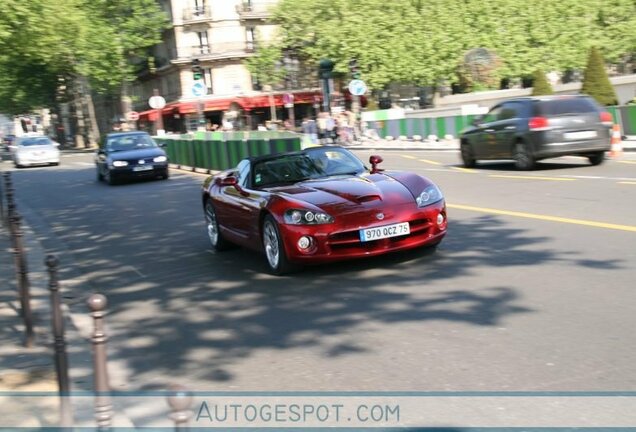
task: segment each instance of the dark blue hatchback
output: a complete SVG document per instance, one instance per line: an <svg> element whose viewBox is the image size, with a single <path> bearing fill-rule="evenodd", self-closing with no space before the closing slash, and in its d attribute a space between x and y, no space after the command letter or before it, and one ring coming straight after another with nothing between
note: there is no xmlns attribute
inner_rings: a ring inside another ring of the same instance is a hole
<svg viewBox="0 0 636 432"><path fill-rule="evenodd" d="M166 152L159 146L155 142L148 133L139 131L121 132L108 134L102 146L97 153L95 159L98 181L104 180L109 184L113 184L120 180L140 178L160 178L165 179L169 178L168 159Z"/></svg>

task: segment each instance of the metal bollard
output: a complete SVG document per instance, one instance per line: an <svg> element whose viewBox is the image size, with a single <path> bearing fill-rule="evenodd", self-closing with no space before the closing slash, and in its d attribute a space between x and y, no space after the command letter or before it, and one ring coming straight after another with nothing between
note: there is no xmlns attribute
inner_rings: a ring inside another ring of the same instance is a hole
<svg viewBox="0 0 636 432"><path fill-rule="evenodd" d="M61 425L69 428L72 424L72 413L69 398L69 393L70 389L69 380L68 362L67 358L63 315L61 303L57 270L59 262L55 256L50 255L44 260L49 272L49 288L51 295L52 324L54 340L54 357L60 397L61 402L60 409L60 413Z"/></svg>
<svg viewBox="0 0 636 432"><path fill-rule="evenodd" d="M0 183L0 220L4 226L5 224L6 226L6 221L4 207L4 202L5 198L4 191L5 188L1 181ZM3 178L4 176L7 173L3 173Z"/></svg>
<svg viewBox="0 0 636 432"><path fill-rule="evenodd" d="M88 299L88 303L94 322L94 331L92 336L93 350L94 375L95 407L95 417L97 424L99 430L106 430L110 428L112 417L112 407L110 397L110 388L107 370L107 366L106 345L107 337L104 331L103 318L107 304L107 300L105 296L101 294L94 294Z"/></svg>
<svg viewBox="0 0 636 432"><path fill-rule="evenodd" d="M170 395L166 398L171 409L170 418L175 422L175 431L183 431L188 429L188 423L193 414L193 413L190 409L192 402L192 395L185 387L178 385L172 385L169 387Z"/></svg>
<svg viewBox="0 0 636 432"><path fill-rule="evenodd" d="M25 346L32 347L34 337L33 328L33 318L31 308L30 289L30 285L28 277L28 268L27 261L22 239L23 235L21 228L21 216L16 213L13 216L13 221L15 238L14 243L14 251L15 261L17 265L17 274L22 316L24 321L26 333Z"/></svg>
<svg viewBox="0 0 636 432"><path fill-rule="evenodd" d="M5 217L5 221L9 226L11 231L11 218L12 214L15 209L14 194L10 173L6 172L5 171L4 176L5 187L6 193L7 209Z"/></svg>

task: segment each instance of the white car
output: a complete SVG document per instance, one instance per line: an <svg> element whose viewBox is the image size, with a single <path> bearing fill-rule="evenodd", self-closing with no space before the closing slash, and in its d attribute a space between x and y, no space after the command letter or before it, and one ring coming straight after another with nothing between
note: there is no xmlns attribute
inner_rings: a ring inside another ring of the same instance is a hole
<svg viewBox="0 0 636 432"><path fill-rule="evenodd" d="M30 135L17 138L14 145L10 147L12 154L14 163L16 168L20 168L25 166L40 165L59 165L60 161L60 155L59 144L53 141L49 137L42 135Z"/></svg>

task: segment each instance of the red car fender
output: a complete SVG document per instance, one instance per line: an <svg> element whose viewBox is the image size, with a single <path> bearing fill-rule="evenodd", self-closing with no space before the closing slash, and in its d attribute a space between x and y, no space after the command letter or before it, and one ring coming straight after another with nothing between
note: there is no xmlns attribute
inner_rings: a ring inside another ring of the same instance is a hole
<svg viewBox="0 0 636 432"><path fill-rule="evenodd" d="M416 197L424 191L427 187L436 184L427 178L420 176L416 174L405 172L392 172L384 172L382 173L396 180L402 184Z"/></svg>

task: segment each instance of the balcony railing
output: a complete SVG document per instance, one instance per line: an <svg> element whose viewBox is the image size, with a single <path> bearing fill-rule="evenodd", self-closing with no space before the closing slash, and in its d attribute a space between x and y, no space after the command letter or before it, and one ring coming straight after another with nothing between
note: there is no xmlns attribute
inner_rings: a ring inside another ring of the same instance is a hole
<svg viewBox="0 0 636 432"><path fill-rule="evenodd" d="M254 52L256 46L256 42L248 42L243 41L239 42L226 42L207 44L209 45L195 46L187 47L182 54L183 56L191 58L210 58L219 57L223 58L229 55L245 55Z"/></svg>
<svg viewBox="0 0 636 432"><path fill-rule="evenodd" d="M272 7L276 5L277 1L262 1L258 2L244 2L236 6L237 12L239 15L240 19L268 19L271 15L271 11Z"/></svg>
<svg viewBox="0 0 636 432"><path fill-rule="evenodd" d="M197 22L206 21L212 18L212 11L210 5L205 6L185 8L183 11L183 23L192 23Z"/></svg>

